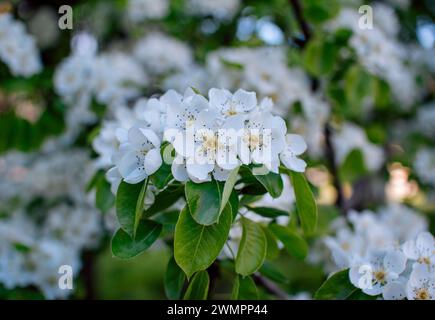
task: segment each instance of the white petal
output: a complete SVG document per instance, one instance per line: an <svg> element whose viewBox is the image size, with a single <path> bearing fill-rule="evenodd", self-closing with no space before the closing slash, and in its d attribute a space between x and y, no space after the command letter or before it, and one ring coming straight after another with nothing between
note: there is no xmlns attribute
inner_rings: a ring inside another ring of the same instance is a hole
<svg viewBox="0 0 435 320"><path fill-rule="evenodd" d="M431 256L433 251L435 247L435 242L434 238L431 233L427 232L421 232L418 236L416 242L416 246L420 254L427 257Z"/></svg>
<svg viewBox="0 0 435 320"><path fill-rule="evenodd" d="M287 152L284 152L280 154L281 163L282 162L283 163L285 167L296 172L305 172L306 166L306 162L292 155Z"/></svg>
<svg viewBox="0 0 435 320"><path fill-rule="evenodd" d="M152 149L146 154L144 164L145 170L148 175L152 175L154 173L161 167L162 163L162 158L159 149Z"/></svg>
<svg viewBox="0 0 435 320"><path fill-rule="evenodd" d="M168 105L177 106L180 104L181 104L183 98L179 93L174 90L168 90L164 95L160 97L160 101Z"/></svg>
<svg viewBox="0 0 435 320"><path fill-rule="evenodd" d="M107 180L111 185L111 192L116 195L118 188L122 180L122 178L117 167L113 167L107 171L106 175L105 175Z"/></svg>
<svg viewBox="0 0 435 320"><path fill-rule="evenodd" d="M172 174L177 181L184 182L188 180L189 178L186 167L186 165L184 162L180 162L180 159L177 160L177 157L172 164L171 169Z"/></svg>
<svg viewBox="0 0 435 320"><path fill-rule="evenodd" d="M349 273L349 279L352 284L356 287L358 288L359 286L359 281L362 276L363 275L359 273L359 270L360 266L354 266L350 268Z"/></svg>
<svg viewBox="0 0 435 320"><path fill-rule="evenodd" d="M240 90L237 90L233 97L233 99L234 103L238 105L238 109L243 112L248 112L255 108L257 106L257 102L256 93L254 92L248 92L242 89L238 89Z"/></svg>
<svg viewBox="0 0 435 320"><path fill-rule="evenodd" d="M214 130L218 128L218 120L220 115L217 111L212 109L207 109L209 110L204 110L199 113L196 119L195 126L196 129L207 129Z"/></svg>
<svg viewBox="0 0 435 320"><path fill-rule="evenodd" d="M287 145L290 149L295 155L300 155L306 151L307 147L307 145L303 138L299 135L293 134L287 134L286 137L286 141Z"/></svg>
<svg viewBox="0 0 435 320"><path fill-rule="evenodd" d="M214 171L213 169L213 174L214 178L218 181L225 181L227 180L229 175L231 172L231 170L225 170L216 166L215 167Z"/></svg>
<svg viewBox="0 0 435 320"><path fill-rule="evenodd" d="M403 251L407 258L414 260L416 260L419 258L419 254L417 249L416 244L414 240L409 240L405 242L402 247Z"/></svg>
<svg viewBox="0 0 435 320"><path fill-rule="evenodd" d="M431 275L428 269L427 265L417 264L415 264L412 271L409 279L409 283L413 286L418 287L423 287L425 283L429 281L431 277Z"/></svg>
<svg viewBox="0 0 435 320"><path fill-rule="evenodd" d="M383 289L383 298L386 300L402 300L407 297L406 296L406 285L403 283L396 281L392 281L387 284Z"/></svg>
<svg viewBox="0 0 435 320"><path fill-rule="evenodd" d="M215 109L222 113L226 112L229 103L232 96L231 92L225 89L221 89L211 88L209 92L209 96L210 106Z"/></svg>
<svg viewBox="0 0 435 320"><path fill-rule="evenodd" d="M189 164L189 162L186 166L189 176L192 176L200 181L206 181L209 177L209 173L214 169L214 165L212 164Z"/></svg>
<svg viewBox="0 0 435 320"><path fill-rule="evenodd" d="M144 143L148 143L148 141L146 137L141 130L141 129L135 126L135 127L130 128L128 132L128 140L133 146L134 144L134 148L140 148Z"/></svg>
<svg viewBox="0 0 435 320"><path fill-rule="evenodd" d="M135 184L145 179L147 175L143 167L142 168L143 162L143 158L135 152L133 151L126 154L120 161L118 169L121 175L127 183Z"/></svg>
<svg viewBox="0 0 435 320"><path fill-rule="evenodd" d="M157 136L155 132L149 129L140 129L143 134L147 139L148 141L152 143L154 147L159 148L161 143L159 137Z"/></svg>
<svg viewBox="0 0 435 320"><path fill-rule="evenodd" d="M406 266L406 256L399 250L392 250L386 253L383 261L385 269L391 272L398 274L402 273L405 270Z"/></svg>

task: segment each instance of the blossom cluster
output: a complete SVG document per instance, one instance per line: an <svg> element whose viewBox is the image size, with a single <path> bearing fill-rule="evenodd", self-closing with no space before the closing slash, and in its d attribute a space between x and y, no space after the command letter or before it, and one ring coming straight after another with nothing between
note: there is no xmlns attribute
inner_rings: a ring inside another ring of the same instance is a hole
<svg viewBox="0 0 435 320"><path fill-rule="evenodd" d="M14 19L10 13L0 13L0 61L4 62L9 68L11 72L14 76L18 76L29 77L40 72L42 69L42 63L40 59L39 52L34 38L26 32L24 24Z"/></svg>
<svg viewBox="0 0 435 320"><path fill-rule="evenodd" d="M435 239L427 230L428 226L426 220L413 210L403 205L392 204L380 210L377 214L368 210L361 212L352 211L349 215L350 227L341 218L335 222L336 235L332 237L326 237L323 241L332 254L333 264L329 271L346 268L350 268L349 275L351 283L367 294L373 296L382 295L384 299L416 299L435 300Z"/></svg>
<svg viewBox="0 0 435 320"><path fill-rule="evenodd" d="M285 121L271 112L272 102L267 98L258 103L255 93L240 89L233 94L226 89L213 89L209 90L209 100L189 88L183 95L171 90L162 95L159 99L139 100L134 109L136 119L125 121L116 128L114 122L106 123L93 145L101 155L100 162L107 165L109 157L115 166L108 171L108 178L116 187L122 178L128 183L138 183L157 171L163 162L160 148L163 140L169 142L175 150L175 157L172 161L171 167L174 178L179 181L191 180L199 183L213 179L224 182L231 171L240 165L256 164L265 166L268 171L278 173L280 163L292 170L300 172L305 171L306 163L297 157L305 151L307 147L302 137L294 134L288 134ZM120 146L115 153L109 156L114 146Z"/></svg>
<svg viewBox="0 0 435 320"><path fill-rule="evenodd" d="M2 215L0 222L0 283L8 289L31 286L37 287L46 299L65 298L73 291L60 289L58 284L59 268L63 265L71 266L74 276L78 276L81 266L81 254L83 250L93 248L98 244L101 233L100 214L94 207L92 197L86 195L85 190L89 174L84 168L91 168L91 162L89 156L81 150L64 150L58 154L59 148L56 152L43 152L31 154L11 153L0 158L0 211ZM38 198L38 206L31 205Z"/></svg>
<svg viewBox="0 0 435 320"><path fill-rule="evenodd" d="M377 3L373 7L374 17L373 28L369 29L364 28L360 28L358 22L360 17L357 10L352 7L342 9L339 14L327 27L331 30L337 30L343 28L351 30L353 34L350 40L350 45L355 51L357 56L361 63L367 70L385 80L390 86L394 96L403 108L408 108L417 100L419 92L415 78L415 71L404 63L409 59L409 54L408 49L398 41L397 36L400 26L396 15L393 9L383 4Z"/></svg>

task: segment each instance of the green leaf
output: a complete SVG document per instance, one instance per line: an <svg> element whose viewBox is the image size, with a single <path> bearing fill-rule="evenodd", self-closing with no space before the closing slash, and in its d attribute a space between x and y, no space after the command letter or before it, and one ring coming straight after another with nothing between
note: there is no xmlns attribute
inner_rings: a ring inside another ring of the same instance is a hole
<svg viewBox="0 0 435 320"><path fill-rule="evenodd" d="M336 0L321 1L315 0L303 0L303 14L308 20L314 24L318 24L323 23L328 20L336 16L340 10L340 3Z"/></svg>
<svg viewBox="0 0 435 320"><path fill-rule="evenodd" d="M265 217L270 218L276 218L280 216L289 216L289 212L284 211L279 209L268 207L258 207L246 206L249 210L258 214Z"/></svg>
<svg viewBox="0 0 435 320"><path fill-rule="evenodd" d="M234 188L235 184L236 184L238 175L239 167L238 167L234 169L233 169L229 175L225 183L224 188L222 193L222 197L219 214L223 211L226 206L226 205L229 200Z"/></svg>
<svg viewBox="0 0 435 320"><path fill-rule="evenodd" d="M279 283L286 284L289 282L287 278L283 275L279 269L272 264L266 261L260 269L259 272L266 277L275 282Z"/></svg>
<svg viewBox="0 0 435 320"><path fill-rule="evenodd" d="M280 225L274 224L269 224L269 228L276 237L281 241L288 252L292 255L298 259L303 260L307 256L308 252L308 246L304 239L296 233L288 228Z"/></svg>
<svg viewBox="0 0 435 320"><path fill-rule="evenodd" d="M106 180L103 175L103 177L101 177L97 183L96 188L96 207L104 213L108 212L114 205L115 203L115 198L111 191L111 189L110 185Z"/></svg>
<svg viewBox="0 0 435 320"><path fill-rule="evenodd" d="M220 187L218 181L213 181L199 184L188 181L185 186L185 193L190 212L193 218L197 223L208 226L218 222L220 214L221 199L222 199Z"/></svg>
<svg viewBox="0 0 435 320"><path fill-rule="evenodd" d="M134 239L124 230L120 228L115 234L112 239L111 244L112 251L113 255L119 258L123 259L127 259L132 258L138 255L144 251L149 247L156 241L160 234L162 230L162 225L153 221L149 220L142 220L137 229L136 237Z"/></svg>
<svg viewBox="0 0 435 320"><path fill-rule="evenodd" d="M353 286L349 279L349 269L344 269L346 270L339 271L330 276L321 286L315 294L314 298L318 300L342 300L347 298L353 294L357 289L357 288Z"/></svg>
<svg viewBox="0 0 435 320"><path fill-rule="evenodd" d="M237 273L246 276L256 272L261 266L265 260L267 249L267 240L262 228L261 225L243 217L241 220L243 231L235 263L235 269Z"/></svg>
<svg viewBox="0 0 435 320"><path fill-rule="evenodd" d="M145 214L146 218L162 212L170 207L180 199L184 194L184 185L178 184L172 184L168 186L160 192L155 196L155 200L151 207L146 210Z"/></svg>
<svg viewBox="0 0 435 320"><path fill-rule="evenodd" d="M233 218L233 222L236 218L238 213L239 205L239 198L237 193L238 192L234 190L231 194L228 202L231 207L232 214Z"/></svg>
<svg viewBox="0 0 435 320"><path fill-rule="evenodd" d="M194 273L198 271L207 269L218 256L226 242L232 222L232 214L230 206L227 206L222 213L218 223L208 226L198 224L192 217L189 211L187 204L181 212L175 229L174 242L174 254L176 262L186 274L188 278Z"/></svg>
<svg viewBox="0 0 435 320"><path fill-rule="evenodd" d="M277 258L279 255L280 251L278 246L276 237L274 236L270 230L265 227L263 227L263 230L266 236L267 242L267 249L266 258L271 260Z"/></svg>
<svg viewBox="0 0 435 320"><path fill-rule="evenodd" d="M254 281L253 280L250 276L242 277L241 275L237 275L233 287L231 299L236 300L257 300L259 297L257 288Z"/></svg>
<svg viewBox="0 0 435 320"><path fill-rule="evenodd" d="M116 211L119 223L124 230L128 234L132 237L135 237L136 232L138 224L143 213L144 201L148 180L137 184L129 184L123 181L119 186L116 198Z"/></svg>
<svg viewBox="0 0 435 320"><path fill-rule="evenodd" d="M283 186L283 182L280 174L276 174L276 173L271 172L265 175L253 175L269 193L273 198L277 198L282 194Z"/></svg>
<svg viewBox="0 0 435 320"><path fill-rule="evenodd" d="M319 76L331 73L336 65L336 62L338 54L338 47L333 41L321 39L317 39L309 42L307 47L304 52L303 60L305 68L312 74L316 76Z"/></svg>
<svg viewBox="0 0 435 320"><path fill-rule="evenodd" d="M354 149L349 152L340 168L339 173L342 180L352 183L362 176L367 173L367 168L366 170L363 154L360 149Z"/></svg>
<svg viewBox="0 0 435 320"><path fill-rule="evenodd" d="M165 163L164 162L161 166L150 178L154 186L158 188L159 189L163 189L173 178L171 170L171 165L169 165Z"/></svg>
<svg viewBox="0 0 435 320"><path fill-rule="evenodd" d="M174 257L171 257L168 263L164 279L164 287L167 298L171 300L176 300L180 299L182 291L185 281L186 277L184 273L180 267L176 263Z"/></svg>
<svg viewBox="0 0 435 320"><path fill-rule="evenodd" d="M299 218L301 222L302 228L305 234L308 235L312 234L315 230L317 226L317 222L318 216L316 203L312 192L303 174L291 171L290 172L291 178L294 189L296 200L296 205Z"/></svg>
<svg viewBox="0 0 435 320"><path fill-rule="evenodd" d="M204 270L205 271L201 271L197 272L190 282L183 299L186 300L206 300L208 295L210 279L209 278L208 272Z"/></svg>

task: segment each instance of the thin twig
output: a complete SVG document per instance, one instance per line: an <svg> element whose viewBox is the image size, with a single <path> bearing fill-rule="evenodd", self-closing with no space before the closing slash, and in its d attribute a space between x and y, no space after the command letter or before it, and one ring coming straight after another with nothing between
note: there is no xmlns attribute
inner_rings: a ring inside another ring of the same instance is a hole
<svg viewBox="0 0 435 320"><path fill-rule="evenodd" d="M309 26L307 22L304 17L302 7L298 0L289 0L294 12L297 21L304 36L304 40L305 41L301 42L301 47L304 47L311 37L311 31Z"/></svg>
<svg viewBox="0 0 435 320"><path fill-rule="evenodd" d="M327 159L329 165L329 169L333 178L333 184L337 192L336 205L344 216L347 216L347 211L345 199L343 194L343 190L337 167L335 150L334 149L332 139L332 130L328 122L325 125L325 129L324 133L325 137L325 155Z"/></svg>
<svg viewBox="0 0 435 320"><path fill-rule="evenodd" d="M267 291L280 299L284 300L288 300L289 298L288 294L275 284L269 280L257 273L253 275L253 278L256 284L263 287Z"/></svg>

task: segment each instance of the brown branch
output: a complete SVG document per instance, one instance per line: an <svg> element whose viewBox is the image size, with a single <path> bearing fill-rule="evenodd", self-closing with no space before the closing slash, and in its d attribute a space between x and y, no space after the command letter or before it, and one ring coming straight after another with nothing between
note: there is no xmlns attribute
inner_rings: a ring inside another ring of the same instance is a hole
<svg viewBox="0 0 435 320"><path fill-rule="evenodd" d="M335 204L340 210L342 214L346 217L347 215L347 208L345 198L344 199L342 184L339 176L336 159L335 151L333 146L332 137L332 130L329 124L330 123L326 123L324 132L325 140L325 155L329 165L329 169L333 178L333 184L337 192L337 196Z"/></svg>
<svg viewBox="0 0 435 320"><path fill-rule="evenodd" d="M292 7L297 21L304 36L304 40L301 43L301 47L304 47L311 37L311 31L309 26L307 22L304 17L302 7L299 1L297 0L289 0L290 4Z"/></svg>
<svg viewBox="0 0 435 320"><path fill-rule="evenodd" d="M263 287L268 292L274 295L280 299L283 300L288 300L289 298L288 294L271 281L265 278L259 274L255 274L254 273L253 278L256 284Z"/></svg>

